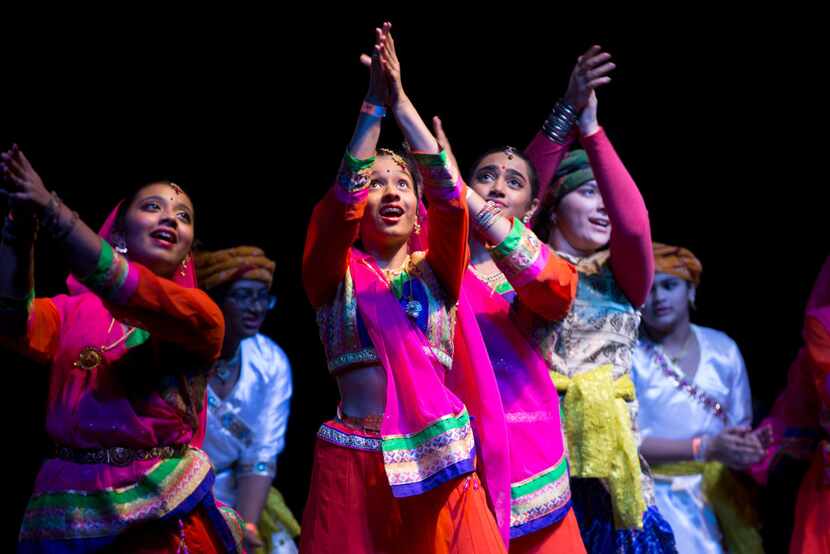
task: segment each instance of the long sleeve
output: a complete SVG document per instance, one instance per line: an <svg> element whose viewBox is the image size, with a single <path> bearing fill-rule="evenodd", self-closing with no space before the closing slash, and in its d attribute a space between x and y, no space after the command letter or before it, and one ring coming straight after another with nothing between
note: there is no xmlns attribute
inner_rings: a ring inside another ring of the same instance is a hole
<svg viewBox="0 0 830 554"><path fill-rule="evenodd" d="M750 426L752 422L752 399L749 381L744 360L737 345L734 346L735 365L737 369L730 389L729 404L726 408L728 420L730 426Z"/></svg>
<svg viewBox="0 0 830 554"><path fill-rule="evenodd" d="M559 320L566 315L576 295L578 276L575 267L569 262L560 257L556 253L540 240L518 219L514 219L512 229L505 239L498 245L491 249L491 254L497 266L509 281L521 302L537 315L549 321Z"/></svg>
<svg viewBox="0 0 830 554"><path fill-rule="evenodd" d="M543 201L551 182L558 168L568 151L572 142L573 133L569 134L567 142L563 144L558 143L551 140L540 130L536 135L525 150L525 154L531 161L537 173L538 180L540 187L537 197Z"/></svg>
<svg viewBox="0 0 830 554"><path fill-rule="evenodd" d="M468 211L464 191L466 187L457 170L447 158L446 151L436 154L414 153L424 186L424 192L429 205L428 212L429 227L427 261L441 282L452 301L458 298L469 256L468 247Z"/></svg>
<svg viewBox="0 0 830 554"><path fill-rule="evenodd" d="M274 477L276 470L277 455L283 450L285 443L285 433L289 416L292 391L291 366L285 353L274 343L262 335L257 340L262 351L267 352L270 376L265 386L267 391L257 419L257 424L253 432L253 440L240 457L237 475L264 475Z"/></svg>
<svg viewBox="0 0 830 554"><path fill-rule="evenodd" d="M20 312L19 317L26 320L25 333L21 336L15 336L21 333L12 334L0 333L0 341L5 346L39 363L49 363L53 358L58 347L61 325L61 319L59 310L54 301L48 298L34 298L34 291L32 291L24 303L10 308Z"/></svg>
<svg viewBox="0 0 830 554"><path fill-rule="evenodd" d="M143 266L128 260L113 250L107 241L103 241L96 270L82 281L90 290L99 296L116 319L143 329L160 340L177 344L208 361L214 360L220 353L224 336L224 321L221 309L200 289L183 287L170 280L158 276Z"/></svg>
<svg viewBox="0 0 830 554"><path fill-rule="evenodd" d="M608 214L612 227L610 246L611 265L615 278L633 306L640 307L645 303L653 278L654 266L651 235L648 214L644 201L636 185L611 144L604 131L601 127L598 132L582 138L582 144L586 151Z"/></svg>
<svg viewBox="0 0 830 554"><path fill-rule="evenodd" d="M350 249L359 236L360 222L363 218L368 196L369 172L375 159L359 160L346 153L335 184L314 208L308 230L304 250L302 280L307 295L313 307L319 307L327 303L333 297L347 270Z"/></svg>

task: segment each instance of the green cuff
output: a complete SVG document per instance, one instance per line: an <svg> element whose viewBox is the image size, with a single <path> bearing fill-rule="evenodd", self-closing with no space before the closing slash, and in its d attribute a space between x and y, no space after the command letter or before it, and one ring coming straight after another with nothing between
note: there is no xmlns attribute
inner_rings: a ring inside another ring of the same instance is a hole
<svg viewBox="0 0 830 554"><path fill-rule="evenodd" d="M442 149L438 154L420 153L413 153L413 157L418 165L430 167L439 167L448 165L448 160L446 150Z"/></svg>
<svg viewBox="0 0 830 554"><path fill-rule="evenodd" d="M498 260L506 257L516 250L519 245L526 228L520 219L514 217L511 231L507 235L502 242L491 249L491 255Z"/></svg>
<svg viewBox="0 0 830 554"><path fill-rule="evenodd" d="M347 150L344 156L344 164L349 171L356 173L366 169L371 168L375 161L375 156L362 160L355 157Z"/></svg>
<svg viewBox="0 0 830 554"><path fill-rule="evenodd" d="M108 274L112 266L114 257L114 253L112 248L108 241L101 239L101 249L96 267L90 274L80 279L82 283L87 285L96 283L100 279Z"/></svg>

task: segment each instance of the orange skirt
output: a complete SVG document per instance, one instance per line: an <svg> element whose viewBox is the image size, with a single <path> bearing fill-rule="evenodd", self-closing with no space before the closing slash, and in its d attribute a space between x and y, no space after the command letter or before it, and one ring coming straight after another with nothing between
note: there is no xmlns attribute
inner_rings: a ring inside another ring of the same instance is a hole
<svg viewBox="0 0 830 554"><path fill-rule="evenodd" d="M393 553L443 554L504 553L505 548L494 518L487 505L485 492L475 474L452 480L426 493L406 498L394 498L387 480L378 435L356 431L337 422L327 422L324 427L335 430L344 443L336 444L318 437L309 495L303 518L300 551L305 554L327 554L348 552L358 554Z"/></svg>
<svg viewBox="0 0 830 554"><path fill-rule="evenodd" d="M579 526L574 513L570 508L564 518L555 524L515 539L511 539L509 550L510 554L539 554L550 553L573 554L585 554L586 552L581 536Z"/></svg>
<svg viewBox="0 0 830 554"><path fill-rule="evenodd" d="M120 535L116 541L105 552L123 554L173 554L181 552L188 552L192 554L224 554L226 550L223 544L213 531L211 523L203 508L200 506L186 516L176 520L152 522L132 529Z"/></svg>

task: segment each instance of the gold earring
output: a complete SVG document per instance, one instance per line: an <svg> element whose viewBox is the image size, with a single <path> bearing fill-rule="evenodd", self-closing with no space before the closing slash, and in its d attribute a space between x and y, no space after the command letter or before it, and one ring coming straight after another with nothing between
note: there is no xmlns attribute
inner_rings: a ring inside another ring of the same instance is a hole
<svg viewBox="0 0 830 554"><path fill-rule="evenodd" d="M183 260L181 264L180 275L183 277L187 277L188 259L190 255L189 253Z"/></svg>
<svg viewBox="0 0 830 554"><path fill-rule="evenodd" d="M421 229L421 225L416 221L414 224L414 234L418 235L419 234Z"/></svg>

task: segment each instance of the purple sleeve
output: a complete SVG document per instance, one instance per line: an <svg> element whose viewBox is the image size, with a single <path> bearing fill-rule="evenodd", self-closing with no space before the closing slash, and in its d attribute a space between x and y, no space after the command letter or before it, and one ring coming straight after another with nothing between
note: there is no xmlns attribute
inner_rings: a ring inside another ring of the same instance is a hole
<svg viewBox="0 0 830 554"><path fill-rule="evenodd" d="M539 185L539 192L537 196L540 200L544 199L550 184L550 182L568 151L572 142L573 133L568 135L568 141L562 145L551 140L540 130L525 150L525 155L529 158L537 173Z"/></svg>
<svg viewBox="0 0 830 554"><path fill-rule="evenodd" d="M634 307L641 307L644 303L653 281L654 265L650 227L648 213L643 199L636 185L617 154L602 128L598 132L583 138L581 142L587 153L612 226L610 245L611 266L618 284Z"/></svg>

